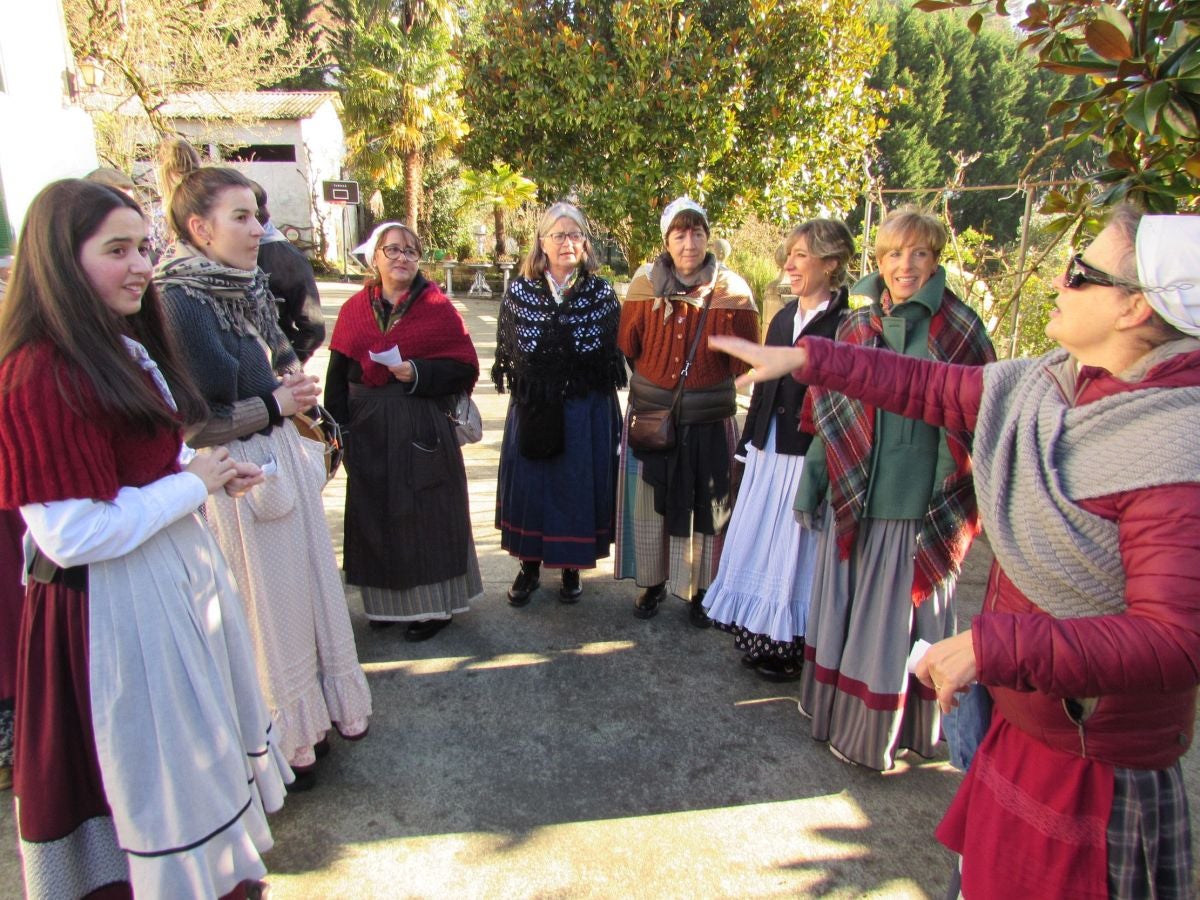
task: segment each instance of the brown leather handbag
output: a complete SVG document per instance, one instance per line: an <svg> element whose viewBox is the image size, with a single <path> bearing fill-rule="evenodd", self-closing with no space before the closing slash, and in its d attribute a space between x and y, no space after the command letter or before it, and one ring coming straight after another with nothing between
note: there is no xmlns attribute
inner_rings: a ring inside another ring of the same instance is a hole
<svg viewBox="0 0 1200 900"><path fill-rule="evenodd" d="M673 450L677 442L677 410L685 381L699 344L703 336L703 330L709 307L709 300L706 300L698 324L696 333L673 393L670 407L638 410L634 404L630 417L628 433L628 445L636 451L649 452L663 452Z"/></svg>

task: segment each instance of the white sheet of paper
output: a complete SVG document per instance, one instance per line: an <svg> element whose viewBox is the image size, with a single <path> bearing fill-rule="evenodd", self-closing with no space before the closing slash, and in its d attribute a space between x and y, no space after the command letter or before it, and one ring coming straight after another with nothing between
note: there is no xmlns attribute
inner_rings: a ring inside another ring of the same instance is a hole
<svg viewBox="0 0 1200 900"><path fill-rule="evenodd" d="M914 643L907 661L907 672L910 674L915 674L917 665L931 647L930 643L922 639L918 639Z"/></svg>
<svg viewBox="0 0 1200 900"><path fill-rule="evenodd" d="M369 357L374 361L386 367L392 367L399 366L403 361L402 357L397 346L394 346L381 353L369 352Z"/></svg>

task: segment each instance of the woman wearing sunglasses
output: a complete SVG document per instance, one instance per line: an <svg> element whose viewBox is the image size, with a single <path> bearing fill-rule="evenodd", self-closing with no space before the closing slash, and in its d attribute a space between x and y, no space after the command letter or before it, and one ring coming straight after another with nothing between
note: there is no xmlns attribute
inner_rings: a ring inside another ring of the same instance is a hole
<svg viewBox="0 0 1200 900"><path fill-rule="evenodd" d="M624 362L615 342L621 307L609 283L594 274L597 264L583 214L568 202L554 203L540 218L537 237L501 304L492 377L499 391L511 391L501 450L496 512L502 547L522 562L507 598L511 606L526 606L540 583L541 565L561 570L560 602L575 603L581 595L580 570L594 568L597 560L608 556L612 544L620 412L616 389L625 383Z"/></svg>
<svg viewBox="0 0 1200 900"><path fill-rule="evenodd" d="M378 226L368 240L354 251L373 271L366 287L344 303L332 334L325 397L326 409L343 425L346 444L347 491L344 524L344 568L347 584L360 586L365 613L374 629L405 622L405 640L428 640L450 623L453 614L468 611L471 600L482 593L482 583L472 536L464 462L450 417L458 393L472 390L479 373L478 357L461 315L446 296L419 271L422 246L416 233L402 223L388 222Z"/></svg>
<svg viewBox="0 0 1200 900"><path fill-rule="evenodd" d="M915 669L946 711L973 682L985 686L996 704L989 729L936 836L961 856L962 893L967 897L1190 897L1194 890L1188 808L1179 762L1191 743L1200 664L1200 461L1196 453L1196 416L1200 394L1200 216L1147 216L1123 206L1057 282L1059 292L1046 331L1062 348L1038 359L1011 360L977 369L944 364L806 339L795 348L759 348L723 340L718 346L753 364L756 381L793 370L796 378L849 394L895 413L974 433L975 484L982 520L996 557L982 612L963 633L934 644Z"/></svg>

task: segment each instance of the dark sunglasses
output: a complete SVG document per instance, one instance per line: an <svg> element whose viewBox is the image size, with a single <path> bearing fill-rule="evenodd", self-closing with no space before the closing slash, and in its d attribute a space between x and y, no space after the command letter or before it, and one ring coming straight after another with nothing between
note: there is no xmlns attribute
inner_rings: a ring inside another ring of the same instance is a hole
<svg viewBox="0 0 1200 900"><path fill-rule="evenodd" d="M1077 289L1086 284L1109 287L1118 287L1128 289L1136 289L1136 285L1133 285L1126 281L1088 264L1082 260L1081 254L1076 254L1070 258L1064 277L1065 285L1072 289Z"/></svg>

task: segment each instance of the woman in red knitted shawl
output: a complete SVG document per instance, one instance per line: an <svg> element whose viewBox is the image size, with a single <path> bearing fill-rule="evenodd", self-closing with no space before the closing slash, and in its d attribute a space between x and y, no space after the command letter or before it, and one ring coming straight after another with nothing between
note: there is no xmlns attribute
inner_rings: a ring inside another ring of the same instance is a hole
<svg viewBox="0 0 1200 900"><path fill-rule="evenodd" d="M266 872L259 855L273 844L264 813L280 808L290 771L274 744L269 714L258 688L250 636L234 582L213 537L196 511L215 490L237 494L262 479L258 467L238 465L222 447L201 458L182 451L181 425L201 422L205 405L177 362L150 279L148 226L136 203L112 188L80 181L60 181L42 190L29 209L0 323L0 508L19 508L34 542L18 655L14 789L28 897L243 897Z"/></svg>
<svg viewBox="0 0 1200 900"><path fill-rule="evenodd" d="M382 223L358 250L375 274L368 286L344 303L333 331L325 397L326 408L344 427L348 481L345 512L344 567L347 583L361 587L364 609L374 629L406 622L405 639L418 642L434 636L483 591L472 535L465 468L451 416L458 393L472 390L479 373L478 357L462 317L444 294L421 275L418 265L422 250L417 234L400 223Z"/></svg>

